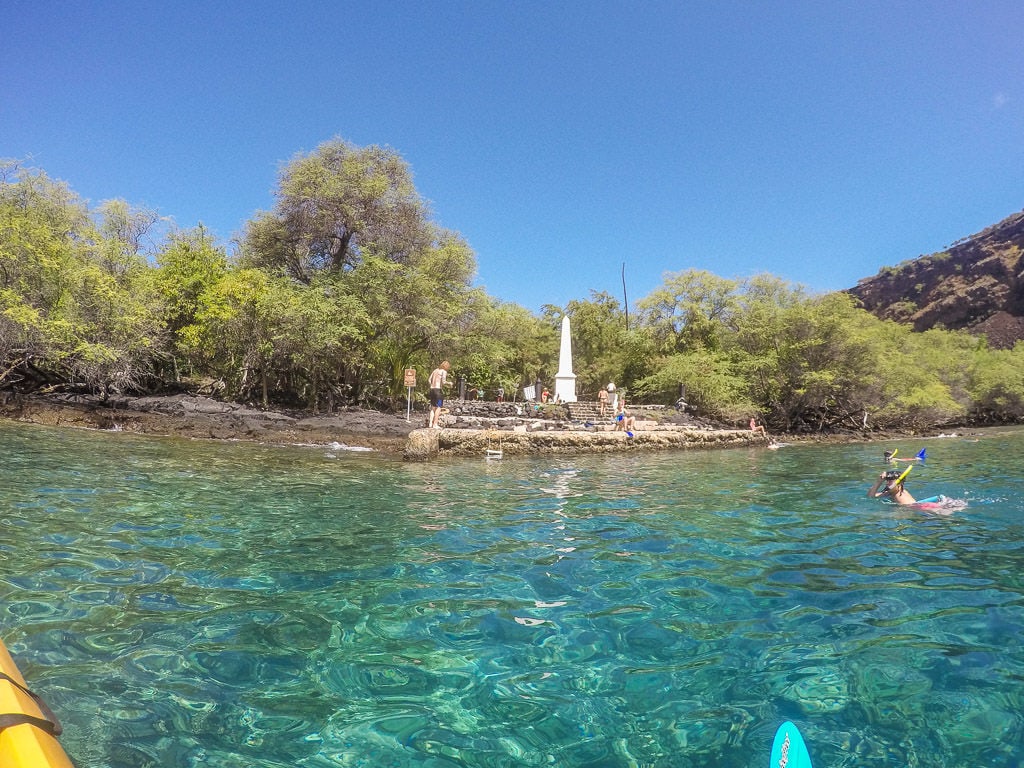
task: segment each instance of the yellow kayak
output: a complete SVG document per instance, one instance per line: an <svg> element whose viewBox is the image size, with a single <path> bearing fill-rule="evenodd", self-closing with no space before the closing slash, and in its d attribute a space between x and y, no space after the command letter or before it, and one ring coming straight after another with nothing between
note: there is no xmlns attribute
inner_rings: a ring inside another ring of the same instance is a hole
<svg viewBox="0 0 1024 768"><path fill-rule="evenodd" d="M59 723L42 700L28 690L25 681L4 644L0 640L0 766L14 768L75 768L57 740L61 730Z"/></svg>

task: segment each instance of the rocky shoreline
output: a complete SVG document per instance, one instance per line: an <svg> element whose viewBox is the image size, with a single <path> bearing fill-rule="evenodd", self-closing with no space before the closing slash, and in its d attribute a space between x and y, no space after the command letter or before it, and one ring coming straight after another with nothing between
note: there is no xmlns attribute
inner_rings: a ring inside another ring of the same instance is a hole
<svg viewBox="0 0 1024 768"><path fill-rule="evenodd" d="M197 395L179 395L144 397L112 397L105 400L89 395L15 395L0 392L0 417L21 422L45 425L120 431L159 436L175 436L193 439L240 440L272 444L326 444L339 443L347 446L369 448L388 455L401 456L410 432L421 425L421 414L413 414L414 423L407 422L403 416L355 408L328 415L258 409L235 403L228 403Z"/></svg>
<svg viewBox="0 0 1024 768"><path fill-rule="evenodd" d="M355 448L367 448L389 458L419 460L448 456L484 456L488 450L500 450L504 456L546 453L583 453L666 449L696 449L768 444L762 436L666 411L649 420L639 419L632 437L613 431L610 424L578 424L544 417L511 403L455 403L443 418L444 430L423 430L424 413L393 414L352 407L322 416L300 411L265 410L191 394L138 397L119 396L102 399L97 396L64 394L28 395L0 392L0 418L43 425L106 430L192 439L237 440L281 445L294 444L339 445ZM872 439L865 435L819 436L783 439L787 441L855 441Z"/></svg>

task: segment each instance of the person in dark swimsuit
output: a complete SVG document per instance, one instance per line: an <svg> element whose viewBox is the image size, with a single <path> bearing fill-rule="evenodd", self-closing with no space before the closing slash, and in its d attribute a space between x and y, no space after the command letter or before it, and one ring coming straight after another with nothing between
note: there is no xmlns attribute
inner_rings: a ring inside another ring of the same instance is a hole
<svg viewBox="0 0 1024 768"><path fill-rule="evenodd" d="M450 369L450 362L445 359L430 375L428 380L430 411L428 422L428 428L440 428L439 420L443 402L443 389L447 384L447 374Z"/></svg>

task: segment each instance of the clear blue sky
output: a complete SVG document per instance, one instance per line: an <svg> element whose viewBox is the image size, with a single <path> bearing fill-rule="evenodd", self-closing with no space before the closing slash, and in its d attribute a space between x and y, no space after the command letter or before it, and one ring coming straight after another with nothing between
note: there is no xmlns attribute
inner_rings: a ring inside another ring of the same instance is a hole
<svg viewBox="0 0 1024 768"><path fill-rule="evenodd" d="M621 298L621 266L625 262L630 303L658 287L665 272L697 267L728 278L768 272L818 291L846 288L886 266L932 252L1024 208L1024 4L1020 0L907 2L880 0L573 2L306 2L2 0L0 21L0 157L22 159L65 181L93 204L116 196L154 209L186 228L202 222L226 243L258 209L269 209L280 164L337 135L359 145L389 145L406 159L439 224L461 232L477 253L480 283L493 296L534 309L607 291Z"/></svg>

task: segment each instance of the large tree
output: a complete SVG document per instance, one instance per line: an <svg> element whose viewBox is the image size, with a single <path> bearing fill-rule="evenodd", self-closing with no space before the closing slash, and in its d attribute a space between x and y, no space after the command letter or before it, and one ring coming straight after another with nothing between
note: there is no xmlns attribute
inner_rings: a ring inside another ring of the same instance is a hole
<svg viewBox="0 0 1024 768"><path fill-rule="evenodd" d="M720 348L722 335L727 329L737 310L737 292L741 284L734 280L719 277L707 271L691 270L666 274L664 284L638 303L642 323L651 330L658 349L664 353Z"/></svg>
<svg viewBox="0 0 1024 768"><path fill-rule="evenodd" d="M410 168L394 150L377 146L359 147L339 138L322 143L313 153L298 155L281 170L273 211L260 213L246 228L243 244L243 257L248 265L279 270L301 282L310 283L318 273L346 270L358 265L369 251L391 260L402 262L429 240L426 206L414 187Z"/></svg>
<svg viewBox="0 0 1024 768"><path fill-rule="evenodd" d="M474 303L470 286L476 268L475 255L461 236L429 221L427 207L415 189L409 167L394 151L376 146L361 148L335 137L308 154L297 156L281 170L273 211L259 214L246 228L240 264L291 280L298 292L318 290L302 313L304 327L323 330L308 337L309 357L319 358L312 391L331 391L339 386L347 397L379 403L394 402L401 392L402 370L432 355L451 356ZM307 355L290 355L291 362L306 359L301 369L312 372ZM341 313L338 317L313 318L317 311ZM335 339L322 349L317 340Z"/></svg>

